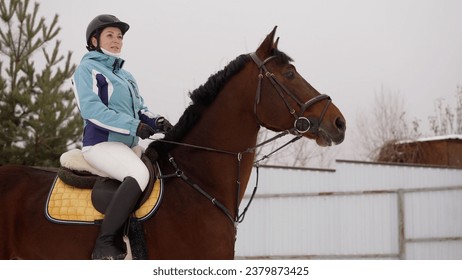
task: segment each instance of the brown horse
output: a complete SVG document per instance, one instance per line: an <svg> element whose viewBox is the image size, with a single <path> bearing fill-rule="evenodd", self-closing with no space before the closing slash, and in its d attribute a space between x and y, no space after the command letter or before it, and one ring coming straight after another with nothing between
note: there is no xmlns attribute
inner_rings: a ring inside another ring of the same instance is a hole
<svg viewBox="0 0 462 280"><path fill-rule="evenodd" d="M346 127L345 119L329 97L319 93L298 74L289 57L278 49L274 38L276 27L266 38L254 53L239 56L222 70L211 76L205 84L190 94L192 102L173 129L165 137L165 142L153 142L145 152L150 156L155 150L159 152L159 163L164 174L175 174L165 181L166 185L162 203L154 216L143 223L148 259L233 259L236 234L236 223L239 219L239 204L245 191L253 167L258 130L263 126L274 131L283 131L313 139L321 146L342 143ZM98 225L63 225L52 223L45 218L44 211L47 195L57 172L30 167L2 166L0 170L0 259L89 259L98 231Z"/></svg>

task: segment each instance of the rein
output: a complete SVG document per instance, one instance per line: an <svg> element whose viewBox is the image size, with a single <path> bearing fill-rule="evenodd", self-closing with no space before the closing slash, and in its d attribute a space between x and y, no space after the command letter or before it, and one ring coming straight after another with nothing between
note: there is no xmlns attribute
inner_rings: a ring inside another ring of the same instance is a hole
<svg viewBox="0 0 462 280"><path fill-rule="evenodd" d="M239 196L241 188L240 176L242 155L255 151L256 149L274 141L290 133L289 131L283 131L275 136L241 152L235 152L196 145L172 141L160 139L149 138L150 140L198 149L206 151L220 153L236 157L238 165L237 172L237 179L236 183L237 187L236 194L236 208L234 217L226 206L225 206L218 200L209 194L202 188L192 180L179 168L174 159L174 157L169 154L169 161L175 169L175 173L160 176L161 179L166 179L176 177L181 179L206 198L224 213L229 220L233 223L236 229L238 223L243 222L245 215L251 204L258 188L259 166L260 161L267 159L272 155L290 144L300 139L303 136L299 135L295 136L289 141L280 147L259 159L254 162L254 166L256 169L256 182L250 198L244 210L240 214L239 203Z"/></svg>
<svg viewBox="0 0 462 280"><path fill-rule="evenodd" d="M319 126L331 102L331 98L327 95L323 94L314 97L305 102L301 101L280 82L273 73L269 71L266 64L271 60L277 57L275 56L269 57L262 62L255 53L251 53L250 56L257 66L260 71L258 78L258 82L255 99L254 112L258 125L262 124L258 117L257 108L261 98L261 86L264 75L268 78L287 108L289 112L295 119L293 127L280 133L273 137L241 152L235 152L196 145L166 140L150 138L149 139L156 141L188 147L206 151L220 153L235 156L237 160L237 174L236 207L234 216L228 208L214 197L209 194L202 188L187 176L177 165L173 157L169 153L169 161L175 169L174 173L160 176L165 179L176 177L181 179L209 200L214 205L223 212L226 217L234 224L235 229L237 229L237 225L243 221L256 193L258 186L259 170L260 162L267 159L272 155L282 149L300 139L304 133L309 132L319 134ZM253 152L258 148L290 133L295 135L291 140L273 151L254 162L254 167L256 167L256 182L249 200L244 210L240 214L239 203L239 197L241 189L240 174L241 176L241 161L244 154ZM323 100L328 100L322 111L318 119L303 117L303 113L311 106ZM300 106L300 111L297 113L288 100L287 101L286 95L288 96Z"/></svg>

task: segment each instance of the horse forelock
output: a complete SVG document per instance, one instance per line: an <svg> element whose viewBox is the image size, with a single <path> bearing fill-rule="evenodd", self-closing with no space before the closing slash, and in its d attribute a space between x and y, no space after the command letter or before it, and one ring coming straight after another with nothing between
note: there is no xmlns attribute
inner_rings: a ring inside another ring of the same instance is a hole
<svg viewBox="0 0 462 280"><path fill-rule="evenodd" d="M277 61L282 64L286 64L292 62L293 62L293 60L290 56L283 52L278 49L273 49L272 52L272 56L275 56Z"/></svg>

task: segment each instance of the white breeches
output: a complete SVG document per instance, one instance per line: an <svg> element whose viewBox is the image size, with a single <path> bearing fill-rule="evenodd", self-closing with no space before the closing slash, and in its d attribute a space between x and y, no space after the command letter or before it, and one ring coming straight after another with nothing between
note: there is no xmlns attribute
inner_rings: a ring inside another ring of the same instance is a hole
<svg viewBox="0 0 462 280"><path fill-rule="evenodd" d="M138 183L143 192L149 181L149 172L146 166L134 151L123 143L117 142L103 142L93 146L85 147L82 151L83 156L90 165L107 175L107 177L122 181L128 176L134 178Z"/></svg>

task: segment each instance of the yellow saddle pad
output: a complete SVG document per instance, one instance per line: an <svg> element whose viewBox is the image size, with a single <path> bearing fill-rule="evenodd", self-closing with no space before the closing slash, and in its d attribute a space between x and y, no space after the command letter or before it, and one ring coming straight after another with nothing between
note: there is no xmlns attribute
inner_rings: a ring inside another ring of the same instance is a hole
<svg viewBox="0 0 462 280"><path fill-rule="evenodd" d="M94 224L95 222L104 218L104 214L101 213L94 208L91 201L91 189L76 188L63 182L58 176L57 176L49 194L46 205L46 216L51 221L61 223L87 223ZM162 195L162 191L161 180L156 180L152 191L148 198L135 212L135 217L142 222L152 216L159 206Z"/></svg>

